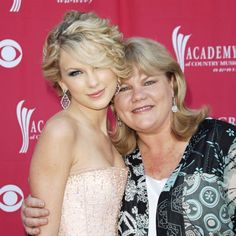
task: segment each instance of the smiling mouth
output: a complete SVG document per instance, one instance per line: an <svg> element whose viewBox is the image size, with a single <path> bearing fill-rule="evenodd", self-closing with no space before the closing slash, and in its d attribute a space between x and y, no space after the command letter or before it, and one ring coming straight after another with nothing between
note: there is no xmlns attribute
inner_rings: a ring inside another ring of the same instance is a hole
<svg viewBox="0 0 236 236"><path fill-rule="evenodd" d="M105 89L101 89L103 90L100 90L94 93L88 94L89 97L93 98L97 98L101 96L102 95L103 95Z"/></svg>
<svg viewBox="0 0 236 236"><path fill-rule="evenodd" d="M144 106L137 108L133 109L132 112L136 114L138 113L142 113L148 111L149 111L154 107L151 105L146 105L148 106Z"/></svg>

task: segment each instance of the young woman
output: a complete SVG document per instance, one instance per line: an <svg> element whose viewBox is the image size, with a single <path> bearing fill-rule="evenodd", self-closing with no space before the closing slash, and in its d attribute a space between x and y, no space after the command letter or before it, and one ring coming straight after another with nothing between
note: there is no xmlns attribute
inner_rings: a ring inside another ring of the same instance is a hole
<svg viewBox="0 0 236 236"><path fill-rule="evenodd" d="M29 181L32 196L44 199L47 207L50 211L49 224L41 228L41 235L78 235L82 236L93 235L99 236L110 235L117 235L117 222L120 204L123 194L127 176L127 170L120 155L113 145L108 135L107 126L107 108L117 89L118 79L123 79L127 77L128 71L124 61L124 52L122 42L122 36L115 26L110 26L108 20L99 18L94 13L81 13L74 10L66 14L64 20L60 23L49 33L44 47L43 64L43 71L45 76L54 86L62 96L61 104L64 109L48 120L37 144L31 161Z"/></svg>

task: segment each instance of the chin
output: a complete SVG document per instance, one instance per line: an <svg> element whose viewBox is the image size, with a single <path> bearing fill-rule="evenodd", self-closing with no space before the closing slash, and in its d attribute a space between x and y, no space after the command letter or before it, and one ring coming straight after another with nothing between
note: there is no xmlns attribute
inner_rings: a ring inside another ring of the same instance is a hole
<svg viewBox="0 0 236 236"><path fill-rule="evenodd" d="M146 131L151 130L149 131L153 130L153 125L147 124L137 123L139 124L135 125L136 126L132 129L139 131Z"/></svg>
<svg viewBox="0 0 236 236"><path fill-rule="evenodd" d="M110 100L106 100L108 101L104 101L99 104L98 103L98 107L101 108L99 109L106 108L109 106L110 102Z"/></svg>

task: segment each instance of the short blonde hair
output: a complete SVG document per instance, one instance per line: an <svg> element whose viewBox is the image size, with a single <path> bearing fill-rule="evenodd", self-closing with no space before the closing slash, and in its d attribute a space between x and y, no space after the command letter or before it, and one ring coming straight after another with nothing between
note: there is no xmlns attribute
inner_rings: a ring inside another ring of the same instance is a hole
<svg viewBox="0 0 236 236"><path fill-rule="evenodd" d="M117 26L111 25L108 19L99 18L94 12L84 13L72 10L66 13L62 22L55 26L49 34L46 40L43 51L43 64L42 66L44 75L47 80L51 81L55 88L62 94L61 88L58 83L61 79L59 64L60 54L61 48L74 55L81 63L88 64L94 67L110 68L120 79L127 78L129 71L124 60L124 53L123 36L119 31Z"/></svg>
<svg viewBox="0 0 236 236"><path fill-rule="evenodd" d="M186 84L184 75L179 65L163 45L153 40L139 37L135 37L127 40L125 49L127 65L138 68L143 73L150 76L154 75L159 71L163 72L169 80L173 79L173 85L174 95L176 99L176 104L179 112L173 113L172 132L178 140L188 140L196 131L201 121L207 117L209 108L205 106L200 109L196 109L196 110L188 108L184 103L186 92ZM116 126L116 132L112 139L117 148L122 154L126 154L132 151L137 145L137 133L124 124L120 127Z"/></svg>

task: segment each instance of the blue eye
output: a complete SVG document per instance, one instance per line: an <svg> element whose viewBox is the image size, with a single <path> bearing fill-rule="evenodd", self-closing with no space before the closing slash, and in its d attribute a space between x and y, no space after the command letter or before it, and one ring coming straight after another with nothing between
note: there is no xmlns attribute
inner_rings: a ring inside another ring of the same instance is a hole
<svg viewBox="0 0 236 236"><path fill-rule="evenodd" d="M0 209L6 212L12 212L16 211L21 207L24 197L22 190L17 186L15 185L5 185L0 189L0 193L2 201L1 203L0 201Z"/></svg>
<svg viewBox="0 0 236 236"><path fill-rule="evenodd" d="M69 72L69 76L74 77L79 75L83 73L79 70L75 70L77 71L73 71Z"/></svg>
<svg viewBox="0 0 236 236"><path fill-rule="evenodd" d="M7 40L0 41L0 65L6 68L11 68L17 66L20 62L22 58L23 53L21 48L19 44L15 41L10 39L5 39Z"/></svg>
<svg viewBox="0 0 236 236"><path fill-rule="evenodd" d="M145 81L144 86L148 86L153 84L157 82L153 80L148 80L150 81Z"/></svg>
<svg viewBox="0 0 236 236"><path fill-rule="evenodd" d="M124 92L131 89L129 88L131 87L125 86L121 86L120 90L118 91L120 92Z"/></svg>

